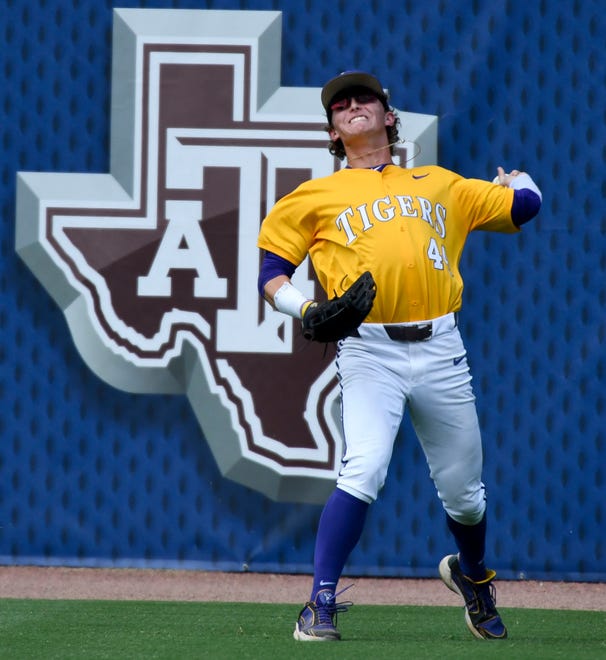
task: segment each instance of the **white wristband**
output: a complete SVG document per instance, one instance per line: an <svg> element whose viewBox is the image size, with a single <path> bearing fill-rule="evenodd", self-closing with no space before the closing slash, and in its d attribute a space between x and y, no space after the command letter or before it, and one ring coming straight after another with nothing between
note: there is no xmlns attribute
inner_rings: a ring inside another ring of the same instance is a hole
<svg viewBox="0 0 606 660"><path fill-rule="evenodd" d="M305 296L289 282L285 282L276 292L273 299L275 308L279 311L298 319L302 318L301 309L310 299Z"/></svg>
<svg viewBox="0 0 606 660"><path fill-rule="evenodd" d="M527 189L531 190L537 194L542 201L542 196L541 192L528 173L522 172L516 176L512 177L510 182L509 187L513 189Z"/></svg>

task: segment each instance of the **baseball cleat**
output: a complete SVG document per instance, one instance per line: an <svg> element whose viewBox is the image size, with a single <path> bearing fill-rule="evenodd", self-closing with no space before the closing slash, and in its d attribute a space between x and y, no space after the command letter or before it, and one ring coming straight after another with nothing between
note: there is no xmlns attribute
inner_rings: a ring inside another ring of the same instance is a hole
<svg viewBox="0 0 606 660"><path fill-rule="evenodd" d="M337 613L346 611L353 603L336 603L334 594L328 590L320 590L316 596L316 600L307 602L299 614L293 635L294 639L300 641L337 641L341 640L341 635L336 627Z"/></svg>
<svg viewBox="0 0 606 660"><path fill-rule="evenodd" d="M478 582L473 581L461 572L457 555L448 555L440 561L439 568L440 577L447 587L462 597L465 603L465 619L468 627L474 636L480 639L506 639L507 631L496 608L495 588L492 582L496 575L495 571L487 570L485 579Z"/></svg>

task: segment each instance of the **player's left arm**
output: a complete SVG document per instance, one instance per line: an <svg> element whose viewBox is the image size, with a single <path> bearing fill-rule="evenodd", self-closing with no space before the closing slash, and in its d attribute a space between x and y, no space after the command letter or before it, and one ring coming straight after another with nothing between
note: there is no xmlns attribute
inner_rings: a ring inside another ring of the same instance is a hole
<svg viewBox="0 0 606 660"><path fill-rule="evenodd" d="M536 216L540 209L542 201L542 194L540 190L529 174L516 170L506 173L502 167L499 166L493 183L514 189L514 194L511 211L512 222L518 227L527 222Z"/></svg>

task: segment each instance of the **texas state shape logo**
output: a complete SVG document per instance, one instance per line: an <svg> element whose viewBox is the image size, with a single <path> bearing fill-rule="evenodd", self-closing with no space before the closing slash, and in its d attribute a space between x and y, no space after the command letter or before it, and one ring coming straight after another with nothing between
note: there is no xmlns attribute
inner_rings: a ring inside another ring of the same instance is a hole
<svg viewBox="0 0 606 660"><path fill-rule="evenodd" d="M255 289L261 258L255 242L264 215L279 198L310 177L326 176L343 165L329 155L319 88L280 87L281 12L182 10L114 9L110 170L108 174L18 172L17 189L16 251L62 309L78 352L93 372L114 387L134 393L185 393L222 474L275 500L322 503L333 487L342 454L338 385L331 351L302 339L299 323L272 310ZM437 118L399 111L407 141L398 148L398 158L411 165L435 163L437 148ZM307 260L297 270L293 283L309 297L323 297Z"/></svg>

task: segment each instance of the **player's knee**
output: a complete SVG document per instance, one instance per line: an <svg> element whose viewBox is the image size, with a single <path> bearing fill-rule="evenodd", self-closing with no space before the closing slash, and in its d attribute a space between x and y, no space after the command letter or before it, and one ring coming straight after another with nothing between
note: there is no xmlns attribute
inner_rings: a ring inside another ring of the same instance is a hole
<svg viewBox="0 0 606 660"><path fill-rule="evenodd" d="M459 523L463 525L472 526L480 523L484 515L484 511L480 512L470 512L464 513L458 512L452 511L454 510L445 509L449 516Z"/></svg>
<svg viewBox="0 0 606 660"><path fill-rule="evenodd" d="M380 468L367 466L367 469L363 470L356 469L354 465L347 463L341 472L337 480L337 485L354 496L370 503L376 500L380 491L384 485L386 477L386 470L382 467Z"/></svg>
<svg viewBox="0 0 606 660"><path fill-rule="evenodd" d="M367 493L361 491L357 488L352 487L345 483L339 479L337 482L337 487L352 496L369 504L372 504L376 499L376 497L372 497Z"/></svg>
<svg viewBox="0 0 606 660"><path fill-rule="evenodd" d="M463 525L477 525L482 519L486 510L486 501L483 493L473 497L457 497L450 501L443 501L443 505L446 512L451 518Z"/></svg>

